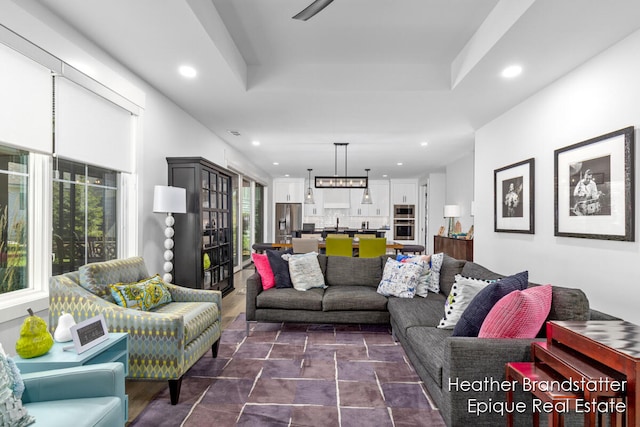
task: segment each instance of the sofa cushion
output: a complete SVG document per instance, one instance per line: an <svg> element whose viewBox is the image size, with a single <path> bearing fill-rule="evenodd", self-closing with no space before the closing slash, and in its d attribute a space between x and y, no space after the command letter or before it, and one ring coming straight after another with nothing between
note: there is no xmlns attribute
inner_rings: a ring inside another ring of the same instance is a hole
<svg viewBox="0 0 640 427"><path fill-rule="evenodd" d="M409 263L403 263L390 258L386 262L383 272L383 276L377 288L378 293L385 296L394 296L404 298L414 298L419 278L422 273L424 266L423 261L419 264Z"/></svg>
<svg viewBox="0 0 640 427"><path fill-rule="evenodd" d="M377 287L382 277L382 270L383 266L381 258L336 257L327 257L326 280L326 284L330 286L335 285L352 285Z"/></svg>
<svg viewBox="0 0 640 427"><path fill-rule="evenodd" d="M443 252L431 255L430 260L430 267L431 273L429 278L429 282L427 286L429 291L436 293L440 293L440 274L445 254Z"/></svg>
<svg viewBox="0 0 640 427"><path fill-rule="evenodd" d="M122 415L122 404L120 398L113 396L107 396L103 397L95 397L75 399L35 402L24 405L36 419L38 425L61 425L79 427L88 426L97 427L103 427L114 426L123 424Z"/></svg>
<svg viewBox="0 0 640 427"><path fill-rule="evenodd" d="M210 302L174 302L161 306L151 311L155 313L172 314L183 316L184 320L184 336L185 344L189 343L202 334L206 329L212 325L212 319L216 319L220 316L218 304Z"/></svg>
<svg viewBox="0 0 640 427"><path fill-rule="evenodd" d="M137 282L150 276L148 272L142 257L132 257L125 259L119 259L86 264L79 267L80 285L84 288L98 296L103 297L111 297L110 291L108 284Z"/></svg>
<svg viewBox="0 0 640 427"><path fill-rule="evenodd" d="M442 264L440 271L440 275L439 282L440 292L444 294L445 296L449 294L453 285L455 281L455 277L457 274L461 274L463 268L467 261L463 260L459 260L444 254Z"/></svg>
<svg viewBox="0 0 640 427"><path fill-rule="evenodd" d="M445 361L445 348L444 341L451 336L452 331L424 326L415 326L407 329L406 334L407 341L425 369L438 386L442 388L442 374Z"/></svg>
<svg viewBox="0 0 640 427"><path fill-rule="evenodd" d="M150 278L144 279L138 282L125 284L121 283L109 285L112 297L119 306L146 311L172 301L171 294L162 279L158 274Z"/></svg>
<svg viewBox="0 0 640 427"><path fill-rule="evenodd" d="M480 328L478 336L482 338L535 338L545 321L550 309L552 294L551 285L545 285L512 292L499 300L489 312Z"/></svg>
<svg viewBox="0 0 640 427"><path fill-rule="evenodd" d="M314 288L305 292L301 292L293 288L272 288L262 292L256 297L256 307L262 309L266 308L277 309L304 310L308 310L321 311L323 295L325 291L320 288Z"/></svg>
<svg viewBox="0 0 640 427"><path fill-rule="evenodd" d="M377 293L374 287L353 285L345 286L334 285L327 288L324 295L322 305L323 311L387 311L387 298Z"/></svg>
<svg viewBox="0 0 640 427"><path fill-rule="evenodd" d="M313 288L325 288L324 278L318 261L316 252L310 252L310 253L290 255L289 260L289 272L293 286L296 290L303 291Z"/></svg>
<svg viewBox="0 0 640 427"><path fill-rule="evenodd" d="M460 274L466 277L468 277L485 280L495 280L503 278L505 276L494 272L490 270L479 264L472 262L466 262Z"/></svg>
<svg viewBox="0 0 640 427"><path fill-rule="evenodd" d="M461 318L454 327L453 336L461 336L476 337L486 317L496 303L511 292L526 289L528 284L528 272L526 271L507 277L490 284L484 288L476 295L462 314Z"/></svg>
<svg viewBox="0 0 640 427"><path fill-rule="evenodd" d="M569 288L557 286L552 286L552 301L549 315L546 320L576 320L578 321L589 320L590 316L589 301L583 291L579 289ZM528 284L530 287L539 285Z"/></svg>
<svg viewBox="0 0 640 427"><path fill-rule="evenodd" d="M396 325L400 329L399 333L404 335L409 327L416 326L429 326L433 327L437 326L442 316L442 312L445 301L444 295L440 294L431 294L427 299L419 298L407 299L391 297L388 298L387 308Z"/></svg>
<svg viewBox="0 0 640 427"><path fill-rule="evenodd" d="M416 296L427 297L431 286L431 255L422 255L410 256L402 254L398 254L395 260L405 263L412 263L422 265L422 271L419 277L416 287ZM439 282L438 284L437 290L432 290L432 292L439 292Z"/></svg>
<svg viewBox="0 0 640 427"><path fill-rule="evenodd" d="M266 252L268 260L273 272L275 281L275 287L279 289L286 288L292 288L293 286L290 276L289 270L288 261L283 258L282 255L292 254L291 250L280 251L276 250L267 250Z"/></svg>
<svg viewBox="0 0 640 427"><path fill-rule="evenodd" d="M257 271L261 278L263 290L269 289L275 286L275 279L274 274L266 254L252 253L252 259Z"/></svg>
<svg viewBox="0 0 640 427"><path fill-rule="evenodd" d="M481 280L464 277L459 274L455 276L455 282L445 303L444 310L444 315L437 328L453 329L460 318L475 296L484 288L489 285L489 282Z"/></svg>

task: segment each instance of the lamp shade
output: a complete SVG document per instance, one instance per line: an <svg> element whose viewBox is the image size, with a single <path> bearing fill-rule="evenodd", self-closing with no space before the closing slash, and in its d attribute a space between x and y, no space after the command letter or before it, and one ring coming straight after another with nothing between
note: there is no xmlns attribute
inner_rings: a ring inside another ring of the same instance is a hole
<svg viewBox="0 0 640 427"><path fill-rule="evenodd" d="M186 213L186 189L177 187L156 185L154 188L154 196L153 211L157 213Z"/></svg>
<svg viewBox="0 0 640 427"><path fill-rule="evenodd" d="M458 205L445 205L444 208L444 212L443 217L447 218L458 217L460 216L461 212L460 206Z"/></svg>

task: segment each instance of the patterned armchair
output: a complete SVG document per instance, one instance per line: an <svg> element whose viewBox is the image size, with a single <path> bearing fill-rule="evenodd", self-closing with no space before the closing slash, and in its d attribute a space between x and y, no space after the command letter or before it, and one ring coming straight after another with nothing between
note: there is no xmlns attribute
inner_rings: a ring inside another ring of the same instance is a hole
<svg viewBox="0 0 640 427"><path fill-rule="evenodd" d="M167 284L173 301L149 311L142 311L118 306L111 297L108 284L137 282L149 276L143 259L139 257L86 264L77 271L51 277L49 287L50 296L49 323L51 331L55 330L60 315L64 312L72 314L76 323L103 313L110 332L127 332L129 336L129 378L136 379L169 380L171 402L174 406L178 402L182 375L211 348L216 358L221 331L221 291L199 290Z"/></svg>

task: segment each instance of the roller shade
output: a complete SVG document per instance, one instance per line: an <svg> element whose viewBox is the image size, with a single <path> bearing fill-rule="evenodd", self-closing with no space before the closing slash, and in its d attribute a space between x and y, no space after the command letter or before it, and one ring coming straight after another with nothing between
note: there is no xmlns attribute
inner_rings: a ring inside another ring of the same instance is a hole
<svg viewBox="0 0 640 427"><path fill-rule="evenodd" d="M133 172L134 156L134 146L132 133L133 119L131 113L94 93L62 77L56 77L55 140L55 148L57 155L77 161L124 172Z"/></svg>
<svg viewBox="0 0 640 427"><path fill-rule="evenodd" d="M0 143L7 143L31 151L46 153L52 153L52 105L53 93L51 71L8 47L0 43Z"/></svg>

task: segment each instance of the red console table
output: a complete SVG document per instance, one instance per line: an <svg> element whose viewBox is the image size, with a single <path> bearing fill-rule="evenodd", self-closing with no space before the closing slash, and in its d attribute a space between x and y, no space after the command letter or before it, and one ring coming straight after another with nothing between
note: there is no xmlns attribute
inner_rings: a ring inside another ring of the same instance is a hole
<svg viewBox="0 0 640 427"><path fill-rule="evenodd" d="M620 374L626 379L626 426L640 426L640 393L636 390L640 380L640 326L624 321L549 321L547 325L547 347L556 345L570 350L582 357L586 361L590 360L597 364L603 365Z"/></svg>

